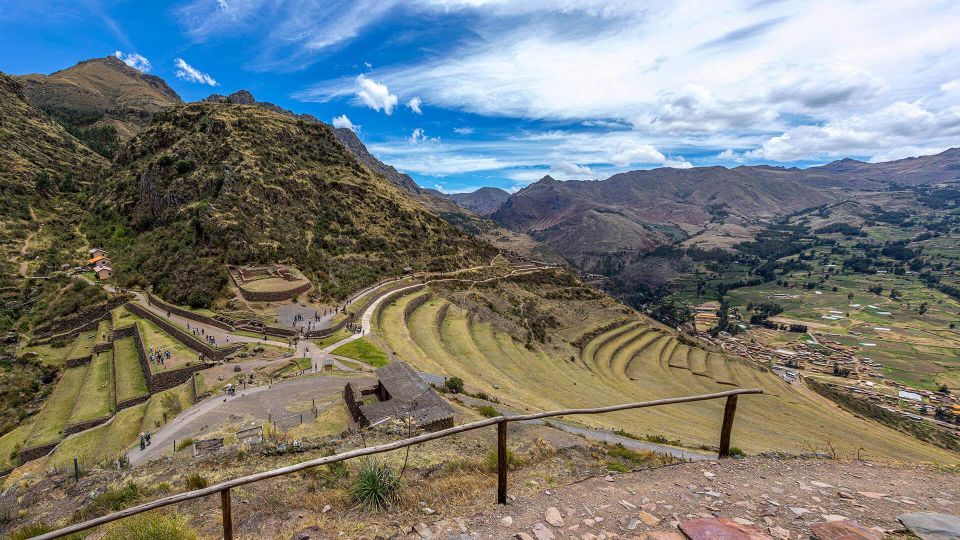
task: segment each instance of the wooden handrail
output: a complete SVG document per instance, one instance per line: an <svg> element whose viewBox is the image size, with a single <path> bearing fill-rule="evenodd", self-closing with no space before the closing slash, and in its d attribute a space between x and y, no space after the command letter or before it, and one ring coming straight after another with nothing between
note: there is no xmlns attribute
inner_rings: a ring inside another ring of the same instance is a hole
<svg viewBox="0 0 960 540"><path fill-rule="evenodd" d="M79 523L37 536L33 540L50 540L159 508L220 493L223 509L225 538L232 538L232 516L229 492L231 488L290 474L313 467L386 452L498 424L498 503L506 503L506 423L518 422L558 416L594 414L649 407L726 398L734 401L737 396L747 394L764 394L761 388L733 390L715 393L680 397L594 408L567 409L507 417L500 416L469 423L381 445L353 450L331 456L323 457L222 482L205 488L173 495ZM729 443L729 433L732 428L733 415L728 401L720 440ZM724 450L721 444L720 457L726 457Z"/></svg>

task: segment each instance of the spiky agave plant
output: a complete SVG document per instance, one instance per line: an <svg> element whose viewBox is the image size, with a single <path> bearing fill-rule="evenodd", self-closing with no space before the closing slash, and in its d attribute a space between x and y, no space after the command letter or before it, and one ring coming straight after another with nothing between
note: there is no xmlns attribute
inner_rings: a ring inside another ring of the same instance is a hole
<svg viewBox="0 0 960 540"><path fill-rule="evenodd" d="M400 475L390 467L376 460L368 459L363 464L353 483L351 494L355 502L372 510L381 511L399 500L401 481Z"/></svg>

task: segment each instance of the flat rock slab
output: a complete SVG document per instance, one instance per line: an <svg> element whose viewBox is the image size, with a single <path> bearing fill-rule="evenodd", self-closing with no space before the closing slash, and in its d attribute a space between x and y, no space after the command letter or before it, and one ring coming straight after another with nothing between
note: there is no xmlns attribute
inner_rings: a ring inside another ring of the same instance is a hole
<svg viewBox="0 0 960 540"><path fill-rule="evenodd" d="M818 523L811 526L811 536L816 540L881 540L881 535L875 531L867 528L852 520L844 520L842 521L833 521Z"/></svg>
<svg viewBox="0 0 960 540"><path fill-rule="evenodd" d="M915 513L911 514L904 514L897 517L907 530L923 540L951 540L960 539L960 517L952 515L935 513Z"/></svg>
<svg viewBox="0 0 960 540"><path fill-rule="evenodd" d="M722 518L700 518L679 523L679 528L685 536L691 540L772 540L770 536L753 527Z"/></svg>

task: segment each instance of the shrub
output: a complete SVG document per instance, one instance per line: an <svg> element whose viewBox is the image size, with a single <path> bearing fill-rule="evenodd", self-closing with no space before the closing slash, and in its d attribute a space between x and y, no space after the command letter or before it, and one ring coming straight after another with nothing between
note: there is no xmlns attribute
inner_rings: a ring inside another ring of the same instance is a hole
<svg viewBox="0 0 960 540"><path fill-rule="evenodd" d="M202 475L198 473L190 474L186 479L186 485L189 490L195 490L202 489L208 487L209 483L208 479Z"/></svg>
<svg viewBox="0 0 960 540"><path fill-rule="evenodd" d="M498 460L498 454L497 450L491 450L486 457L486 466L488 470L495 471L497 470L499 465ZM514 469L522 464L521 460L515 455L513 451L508 448L506 453L507 455L507 463L508 469Z"/></svg>
<svg viewBox="0 0 960 540"><path fill-rule="evenodd" d="M375 460L367 460L363 464L352 485L351 494L354 501L372 510L382 510L395 503L399 500L401 481L399 474L390 467Z"/></svg>
<svg viewBox="0 0 960 540"><path fill-rule="evenodd" d="M7 537L10 540L24 540L55 530L45 524L35 523L24 526L17 530Z"/></svg>
<svg viewBox="0 0 960 540"><path fill-rule="evenodd" d="M730 447L729 452L730 457L739 458L745 457L745 452L741 449L737 447Z"/></svg>
<svg viewBox="0 0 960 540"><path fill-rule="evenodd" d="M475 407L481 415L487 418L492 418L500 416L500 412L492 406L486 405Z"/></svg>
<svg viewBox="0 0 960 540"><path fill-rule="evenodd" d="M606 467L609 471L621 473L625 473L631 470L628 466L624 464L619 461L614 460L610 460L606 462Z"/></svg>
<svg viewBox="0 0 960 540"><path fill-rule="evenodd" d="M141 496L141 490L137 484L130 482L123 487L119 489L108 490L95 498L84 508L76 511L74 515L74 521L79 521L108 514L108 513L121 510L133 504Z"/></svg>
<svg viewBox="0 0 960 540"><path fill-rule="evenodd" d="M172 513L148 512L120 520L109 525L103 540L195 540L199 538L195 531L189 526L184 516Z"/></svg>
<svg viewBox="0 0 960 540"><path fill-rule="evenodd" d="M194 441L192 438L188 438L177 441L175 449L178 452L193 445Z"/></svg>
<svg viewBox="0 0 960 540"><path fill-rule="evenodd" d="M654 452L644 451L635 451L626 447L621 444L617 444L607 450L607 454L611 457L617 458L634 465L643 465L649 463L655 456Z"/></svg>
<svg viewBox="0 0 960 540"><path fill-rule="evenodd" d="M191 171L195 168L195 164L192 160L185 159L176 161L176 170L178 174L184 174Z"/></svg>
<svg viewBox="0 0 960 540"><path fill-rule="evenodd" d="M463 380L457 377L451 377L446 379L443 386L448 391L452 393L457 394L462 393L464 389L464 385Z"/></svg>

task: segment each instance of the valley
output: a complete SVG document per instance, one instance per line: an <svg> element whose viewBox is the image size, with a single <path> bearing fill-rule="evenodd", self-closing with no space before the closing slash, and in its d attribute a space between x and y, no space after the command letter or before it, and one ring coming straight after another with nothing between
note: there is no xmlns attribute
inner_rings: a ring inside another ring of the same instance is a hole
<svg viewBox="0 0 960 540"><path fill-rule="evenodd" d="M382 465L406 494L384 506L405 523L443 504L464 513L510 469L512 490L531 501L546 489L695 460L729 463L720 425L732 440L728 453L749 463L808 460L952 474L960 464L956 441L960 391L959 150L878 164L847 160L804 169L766 166L667 168L622 172L596 182L545 177L514 193L492 188L454 195L425 187L370 153L356 131L259 101L245 90L187 103L159 77L145 74L113 57L89 60L50 75L0 76L3 122L0 126L0 192L10 208L0 216L0 532L60 527L210 483L485 419L499 419L503 446L484 431L384 455ZM244 512L243 537L286 537L314 522L346 530L347 537L372 537L397 526L377 522L352 487L375 460L327 465L289 477L288 487L267 483L234 490ZM763 393L731 401L718 400L508 423L501 416L609 406L757 388ZM214 512L196 500L173 511L205 538L220 535ZM310 505L310 520L282 515L296 505ZM905 417L937 430L935 437L904 424ZM897 402L897 392L923 392L916 403ZM419 393L400 408L393 392Z"/></svg>

